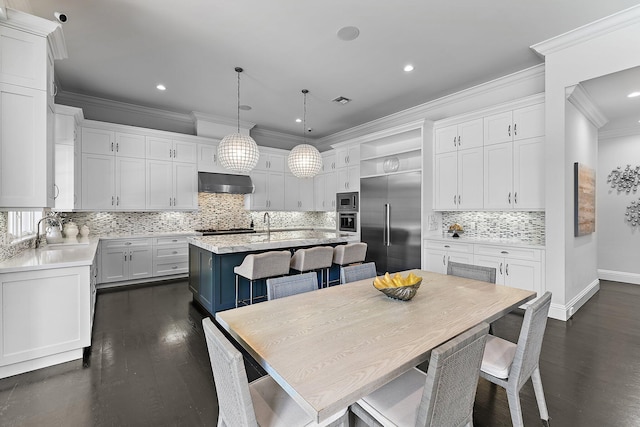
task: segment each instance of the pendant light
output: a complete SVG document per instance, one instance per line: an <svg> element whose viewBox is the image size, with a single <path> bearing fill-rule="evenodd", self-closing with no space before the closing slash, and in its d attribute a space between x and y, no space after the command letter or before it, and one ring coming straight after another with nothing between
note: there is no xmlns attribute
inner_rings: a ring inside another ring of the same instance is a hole
<svg viewBox="0 0 640 427"><path fill-rule="evenodd" d="M304 97L303 126L303 144L298 145L292 149L288 157L288 166L293 175L299 178L311 178L318 174L322 167L322 158L317 148L306 143L306 134L307 130L306 125L306 98L309 91L303 88L302 92Z"/></svg>
<svg viewBox="0 0 640 427"><path fill-rule="evenodd" d="M257 164L259 157L259 152L257 144L249 135L240 134L240 75L243 71L241 67L236 67L237 77L237 133L228 135L223 138L218 147L218 157L223 167L236 172L247 173L253 169Z"/></svg>

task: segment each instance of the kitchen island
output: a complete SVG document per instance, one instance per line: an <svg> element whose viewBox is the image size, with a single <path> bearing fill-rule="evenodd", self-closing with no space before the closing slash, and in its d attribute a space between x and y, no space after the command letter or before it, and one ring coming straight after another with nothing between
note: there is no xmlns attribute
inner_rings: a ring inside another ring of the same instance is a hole
<svg viewBox="0 0 640 427"><path fill-rule="evenodd" d="M189 287L196 301L212 314L219 311L235 308L235 277L233 269L242 263L246 255L254 253L260 253L272 250L293 250L323 245L334 246L345 243L359 241L356 235L334 232L311 230L293 230L289 231L273 231L269 233L239 234L216 236L196 236L188 238L189 246ZM264 281L256 281L254 295L266 295L266 285ZM240 298L247 298L249 291L248 286L240 286ZM335 269L330 276L338 277Z"/></svg>

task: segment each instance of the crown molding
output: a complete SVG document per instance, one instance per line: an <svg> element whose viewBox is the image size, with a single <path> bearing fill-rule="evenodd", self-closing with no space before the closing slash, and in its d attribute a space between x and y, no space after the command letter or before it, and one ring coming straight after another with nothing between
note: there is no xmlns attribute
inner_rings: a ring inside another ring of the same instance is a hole
<svg viewBox="0 0 640 427"><path fill-rule="evenodd" d="M331 146L340 142L357 138L372 133L404 124L410 122L414 122L419 120L430 119L430 112L439 109L484 95L495 91L502 90L531 81L538 80L544 81L545 65L540 64L463 90L390 115L322 138L318 139L318 146Z"/></svg>
<svg viewBox="0 0 640 427"><path fill-rule="evenodd" d="M616 129L598 132L598 136L599 140L603 140L623 137L634 136L640 136L640 126L636 127Z"/></svg>
<svg viewBox="0 0 640 427"><path fill-rule="evenodd" d="M0 0L0 20L6 20L7 18L7 9L6 7L5 0Z"/></svg>
<svg viewBox="0 0 640 427"><path fill-rule="evenodd" d="M45 19L11 8L6 8L7 19L2 24L6 26L24 31L36 35L46 37L57 29L61 27L61 24L50 20Z"/></svg>
<svg viewBox="0 0 640 427"><path fill-rule="evenodd" d="M181 122L193 125L193 117L189 114L174 112L122 102L110 100L103 98L64 91L60 91L56 96L56 102L60 103L62 101L66 104L80 107L87 106L102 108L112 110L117 110L129 113L133 113L146 116Z"/></svg>
<svg viewBox="0 0 640 427"><path fill-rule="evenodd" d="M606 124L609 120L598 108L591 97L582 85L578 84L566 88L565 91L567 100L579 110L596 128L600 128Z"/></svg>
<svg viewBox="0 0 640 427"><path fill-rule="evenodd" d="M199 120L224 125L236 127L238 126L238 120L234 118L224 117L206 113L193 111L190 113L193 122L197 122ZM254 128L256 124L252 122L240 120L240 128L249 130Z"/></svg>
<svg viewBox="0 0 640 427"><path fill-rule="evenodd" d="M335 149L354 144L362 144L405 132L417 129L422 129L426 121L425 119L418 120L406 123L390 128L371 133L346 141L330 145Z"/></svg>
<svg viewBox="0 0 640 427"><path fill-rule="evenodd" d="M637 5L580 27L529 47L543 57L598 37L602 36L620 29L640 22L640 5Z"/></svg>

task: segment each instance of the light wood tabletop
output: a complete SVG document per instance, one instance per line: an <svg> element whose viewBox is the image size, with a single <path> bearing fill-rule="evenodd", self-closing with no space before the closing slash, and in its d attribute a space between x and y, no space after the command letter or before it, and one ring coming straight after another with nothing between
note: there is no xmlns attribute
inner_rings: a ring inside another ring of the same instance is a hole
<svg viewBox="0 0 640 427"><path fill-rule="evenodd" d="M308 413L319 421L344 408L413 367L428 359L431 350L483 321L491 322L535 297L535 292L419 270L410 270L424 279L414 299L407 302L389 298L372 286L373 279L359 281L216 313L216 319Z"/></svg>

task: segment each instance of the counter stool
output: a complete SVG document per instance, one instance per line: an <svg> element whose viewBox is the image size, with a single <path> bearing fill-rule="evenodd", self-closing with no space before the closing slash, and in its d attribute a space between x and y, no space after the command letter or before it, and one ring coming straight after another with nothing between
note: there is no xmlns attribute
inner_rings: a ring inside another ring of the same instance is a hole
<svg viewBox="0 0 640 427"><path fill-rule="evenodd" d="M355 243L351 243L334 247L332 263L342 267L357 263L363 263L366 257L367 247L367 243L361 242L357 242ZM337 280L334 282L338 282L341 280Z"/></svg>
<svg viewBox="0 0 640 427"><path fill-rule="evenodd" d="M321 278L319 287L322 288L324 283L324 272L326 269L327 275L327 288L329 284L329 269L332 265L333 253L333 248L329 246L318 246L310 248L297 250L293 255L290 262L290 268L301 273L311 271L320 270L321 274Z"/></svg>
<svg viewBox="0 0 640 427"><path fill-rule="evenodd" d="M247 255L239 266L234 267L235 279L235 300L237 308L239 302L246 303L247 300L239 301L239 277L241 276L250 281L250 291L249 304L253 304L253 283L255 280L286 275L289 273L289 265L291 258L291 253L286 250L284 251L272 251L256 254L251 254Z"/></svg>

